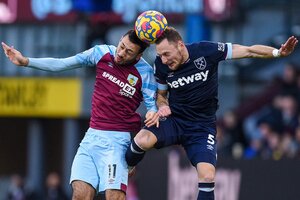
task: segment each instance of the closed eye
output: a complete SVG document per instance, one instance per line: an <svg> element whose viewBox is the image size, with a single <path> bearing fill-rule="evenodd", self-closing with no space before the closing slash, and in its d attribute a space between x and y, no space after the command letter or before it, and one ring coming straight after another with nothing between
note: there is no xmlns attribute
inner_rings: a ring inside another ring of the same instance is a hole
<svg viewBox="0 0 300 200"><path fill-rule="evenodd" d="M122 43L120 47L121 47L122 50L125 49L126 53L130 55L133 55L134 53L134 51L128 48L127 49L124 43Z"/></svg>

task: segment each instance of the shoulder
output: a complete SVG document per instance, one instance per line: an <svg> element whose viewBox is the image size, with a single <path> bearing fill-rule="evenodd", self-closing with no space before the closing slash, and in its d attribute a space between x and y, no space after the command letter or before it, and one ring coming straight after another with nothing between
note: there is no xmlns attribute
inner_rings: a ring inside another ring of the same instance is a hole
<svg viewBox="0 0 300 200"><path fill-rule="evenodd" d="M205 52L205 50L209 49L213 49L216 45L217 43L209 41L201 41L199 42L198 42L187 44L186 45L187 48L193 50L197 49L198 50Z"/></svg>
<svg viewBox="0 0 300 200"><path fill-rule="evenodd" d="M160 68L161 69L168 69L168 66L165 64L163 64L161 58L157 55L154 62L155 66Z"/></svg>
<svg viewBox="0 0 300 200"><path fill-rule="evenodd" d="M168 66L162 63L162 62L161 58L157 55L154 62L155 66L157 66L161 68L168 68Z"/></svg>
<svg viewBox="0 0 300 200"><path fill-rule="evenodd" d="M109 53L109 54L114 55L115 53L116 47L111 45L112 46L106 45L95 45L95 46L91 48L80 53L76 54L76 59L80 61L82 63L84 63L88 65L94 65L105 55Z"/></svg>
<svg viewBox="0 0 300 200"><path fill-rule="evenodd" d="M111 53L109 54L114 55L116 50L116 47L112 45L108 45L104 44L102 45L97 45L93 47L95 53L105 54L107 53Z"/></svg>
<svg viewBox="0 0 300 200"><path fill-rule="evenodd" d="M225 47L229 45L231 45L231 43L216 42L210 41L202 41L200 42L191 44L191 48L202 48L208 50L206 49L211 49L217 51L224 51Z"/></svg>
<svg viewBox="0 0 300 200"><path fill-rule="evenodd" d="M157 55L154 63L154 69L156 76L157 76L161 77L165 75L170 71L168 66L162 63L162 61L160 57L158 56Z"/></svg>
<svg viewBox="0 0 300 200"><path fill-rule="evenodd" d="M153 73L153 69L149 63L143 58L141 58L135 65L135 66L139 72L148 73Z"/></svg>
<svg viewBox="0 0 300 200"><path fill-rule="evenodd" d="M208 56L216 54L218 52L225 52L227 44L219 42L205 41L200 41L200 42L189 44L186 45L188 50L189 50L189 53L193 55L194 54L200 55L203 56Z"/></svg>

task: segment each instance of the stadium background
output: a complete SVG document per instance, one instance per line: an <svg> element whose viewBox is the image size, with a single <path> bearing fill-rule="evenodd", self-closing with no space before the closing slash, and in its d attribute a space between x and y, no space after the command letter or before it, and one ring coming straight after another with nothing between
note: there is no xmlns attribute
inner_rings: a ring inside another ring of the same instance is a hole
<svg viewBox="0 0 300 200"><path fill-rule="evenodd" d="M34 57L67 57L89 48L96 44L117 44L120 37L127 29L133 28L134 20L140 12L151 9L161 11L167 18L169 23L180 31L186 42L205 40L238 43L246 45L263 44L279 47L290 35L300 36L300 0L192 0L188 1L180 0L84 0L0 0L0 40L14 46L27 56ZM39 200L45 192L45 180L49 173L56 172L60 175L64 192L70 196L69 176L72 160L78 145L88 126L92 90L95 77L94 69L80 69L58 73L52 73L15 67L6 58L1 51L0 56L0 200L5 199L5 195L10 186L11 175L17 174L23 177L26 188L38 195ZM299 152L293 156L279 156L275 153L270 156L249 156L246 152L248 142L242 145L238 142L227 154L220 152L217 176L216 200L244 200L251 199L294 200L299 199L300 193L297 187L300 176ZM248 117L272 101L270 90L275 78L282 77L286 66L291 63L295 66L300 65L299 46L291 57L271 60L246 60L222 62L219 69L219 88L220 108L217 115L221 121L230 109L234 111L240 124L244 124ZM194 169L190 166L180 148L173 147L158 151L152 149L138 168L136 176L131 180L128 199L153 200L193 200L197 190L196 185L197 179ZM145 51L145 59L152 64L155 57L154 46ZM145 109L142 105L138 110L143 116ZM237 133L239 137L245 135L242 131Z"/></svg>

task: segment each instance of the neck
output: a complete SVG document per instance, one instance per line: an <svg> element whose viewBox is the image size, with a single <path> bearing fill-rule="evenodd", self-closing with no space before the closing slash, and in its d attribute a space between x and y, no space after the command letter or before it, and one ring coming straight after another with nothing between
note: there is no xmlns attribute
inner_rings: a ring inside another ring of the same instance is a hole
<svg viewBox="0 0 300 200"><path fill-rule="evenodd" d="M182 64L183 64L187 62L188 62L189 58L189 54L187 49L185 45L182 51L182 59L183 57L181 65Z"/></svg>

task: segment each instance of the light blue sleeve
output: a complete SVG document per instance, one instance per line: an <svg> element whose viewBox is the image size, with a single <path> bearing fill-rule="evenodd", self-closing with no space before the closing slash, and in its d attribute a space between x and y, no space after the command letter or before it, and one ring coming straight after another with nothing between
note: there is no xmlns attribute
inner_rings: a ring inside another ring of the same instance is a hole
<svg viewBox="0 0 300 200"><path fill-rule="evenodd" d="M29 58L29 63L27 67L41 70L45 71L54 72L64 71L67 70L81 67L81 63L77 60L75 56L72 56L72 57L57 59L59 58Z"/></svg>
<svg viewBox="0 0 300 200"><path fill-rule="evenodd" d="M152 67L143 59L141 57L141 59L136 65L136 67L140 74L142 78L142 92L144 100L145 105L148 111L152 111L157 112L156 99L157 84L154 76L154 72Z"/></svg>
<svg viewBox="0 0 300 200"><path fill-rule="evenodd" d="M103 55L104 55L108 52L113 52L115 47L113 46L102 45L98 45L85 51L77 54L75 56L64 58L29 58L29 62L28 67L42 70L47 71L56 72L68 70L77 68L81 67L96 66L96 65Z"/></svg>
<svg viewBox="0 0 300 200"><path fill-rule="evenodd" d="M85 66L95 66L99 61L105 54L109 53L112 55L114 55L116 48L115 46L101 45L96 45L96 46L90 49L76 55L76 59L79 60L80 63Z"/></svg>
<svg viewBox="0 0 300 200"><path fill-rule="evenodd" d="M225 59L227 60L232 59L232 43L226 43L227 47L227 54Z"/></svg>

